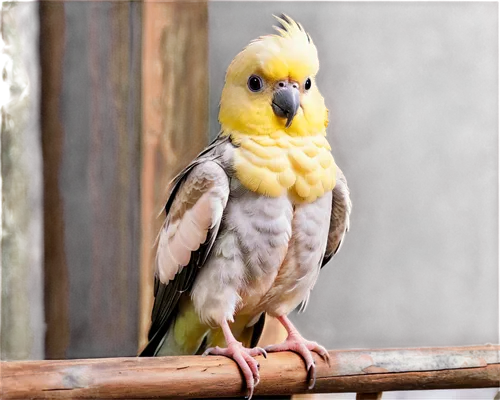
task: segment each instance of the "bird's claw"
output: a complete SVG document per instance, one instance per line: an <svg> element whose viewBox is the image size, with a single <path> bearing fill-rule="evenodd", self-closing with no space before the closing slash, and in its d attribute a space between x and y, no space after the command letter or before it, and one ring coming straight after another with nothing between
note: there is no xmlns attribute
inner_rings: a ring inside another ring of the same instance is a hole
<svg viewBox="0 0 500 400"><path fill-rule="evenodd" d="M312 389L314 387L316 380L316 367L314 361L313 363L307 366L307 375L309 384L308 385L308 389Z"/></svg>
<svg viewBox="0 0 500 400"><path fill-rule="evenodd" d="M247 394L246 398L251 399L253 395L254 389L260 381L259 369L261 365L252 357L260 355L267 357L267 353L265 349L258 347L250 348L246 348L239 342L234 342L229 344L227 348L213 347L206 349L202 356L205 356L210 354L215 355L222 355L231 358L236 362L244 376L247 388Z"/></svg>
<svg viewBox="0 0 500 400"><path fill-rule="evenodd" d="M315 342L306 340L301 335L289 335L285 341L279 344L271 345L266 347L265 350L269 352L292 351L300 355L303 359L306 365L309 387L307 388L311 389L314 387L316 380L316 366L311 352L313 351L317 353L328 365L330 368L330 358L327 350L322 346Z"/></svg>
<svg viewBox="0 0 500 400"><path fill-rule="evenodd" d="M256 347L251 350L256 350L258 351L258 355L262 355L263 357L267 359L267 352L264 348L260 347Z"/></svg>

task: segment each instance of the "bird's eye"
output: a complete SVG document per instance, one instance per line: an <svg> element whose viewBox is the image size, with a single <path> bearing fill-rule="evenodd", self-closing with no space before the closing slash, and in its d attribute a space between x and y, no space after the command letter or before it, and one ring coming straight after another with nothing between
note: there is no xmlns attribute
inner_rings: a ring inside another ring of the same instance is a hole
<svg viewBox="0 0 500 400"><path fill-rule="evenodd" d="M304 87L306 91L310 89L312 84L310 77L309 79L308 77L305 83Z"/></svg>
<svg viewBox="0 0 500 400"><path fill-rule="evenodd" d="M251 75L248 80L247 84L249 89L254 92L257 92L261 90L263 86L263 84L262 80L259 76L255 75Z"/></svg>

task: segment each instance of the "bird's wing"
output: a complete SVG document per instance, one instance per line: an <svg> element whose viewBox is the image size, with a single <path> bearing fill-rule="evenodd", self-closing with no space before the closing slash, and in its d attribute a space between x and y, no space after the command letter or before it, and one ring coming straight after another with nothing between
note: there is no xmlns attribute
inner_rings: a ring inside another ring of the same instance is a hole
<svg viewBox="0 0 500 400"><path fill-rule="evenodd" d="M151 318L152 322L148 337L150 342L141 355L153 355L167 330L181 294L191 288L198 270L205 263L217 235L229 194L229 179L214 150L218 143L214 143L202 153L174 179L170 196L165 207L166 219L159 235L156 261L154 295L155 299Z"/></svg>
<svg viewBox="0 0 500 400"><path fill-rule="evenodd" d="M341 170L337 167L337 178L335 186L332 193L332 207L330 221L330 225L326 249L322 264L323 267L339 250L343 241L345 234L349 229L350 219L350 214L352 206L349 189L344 175Z"/></svg>

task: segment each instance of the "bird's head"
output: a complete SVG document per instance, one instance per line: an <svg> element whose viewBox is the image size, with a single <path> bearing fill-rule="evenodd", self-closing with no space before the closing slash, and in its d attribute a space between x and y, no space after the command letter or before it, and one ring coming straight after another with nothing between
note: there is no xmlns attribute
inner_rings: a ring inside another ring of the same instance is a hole
<svg viewBox="0 0 500 400"><path fill-rule="evenodd" d="M279 34L263 36L253 41L236 56L228 68L221 97L219 117L223 132L229 133L235 131L242 134L257 135L268 135L281 131L293 136L305 136L323 133L328 123L328 111L324 104L324 100L316 85L315 78L319 68L317 50L311 38L300 24L285 15L276 18L282 26L275 28Z"/></svg>

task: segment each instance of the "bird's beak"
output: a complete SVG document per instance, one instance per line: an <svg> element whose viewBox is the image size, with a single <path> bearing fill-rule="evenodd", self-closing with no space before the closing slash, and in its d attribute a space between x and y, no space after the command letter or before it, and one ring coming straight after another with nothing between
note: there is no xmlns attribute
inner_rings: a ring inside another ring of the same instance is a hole
<svg viewBox="0 0 500 400"><path fill-rule="evenodd" d="M279 86L275 91L273 97L272 104L272 108L276 116L282 118L286 118L286 123L285 127L288 128L291 124L297 112L300 105L300 94L298 89L294 87L291 83L286 82L285 84Z"/></svg>

